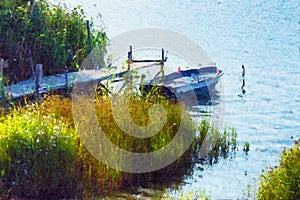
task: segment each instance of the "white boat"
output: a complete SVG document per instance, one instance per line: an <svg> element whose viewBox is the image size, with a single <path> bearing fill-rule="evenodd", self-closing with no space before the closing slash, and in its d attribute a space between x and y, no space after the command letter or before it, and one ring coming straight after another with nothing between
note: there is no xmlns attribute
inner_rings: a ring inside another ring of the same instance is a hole
<svg viewBox="0 0 300 200"><path fill-rule="evenodd" d="M161 93L165 96L178 99L182 98L186 98L191 95L195 94L199 100L205 96L209 96L212 94L209 94L218 82L224 73L215 63L205 66L200 65L195 67L178 67L177 69L169 66L165 67L167 59L164 55L164 49L162 49L162 56L160 60L136 60L132 58L132 48L129 49L126 70L116 74L114 81L116 89L115 91L120 92L119 90L123 88L126 83L126 78L130 77L130 81L135 83L133 84L140 86L140 89L147 93L154 87L161 87ZM123 76L126 74L131 72L134 71L134 76L139 78L133 80L133 76Z"/></svg>
<svg viewBox="0 0 300 200"><path fill-rule="evenodd" d="M210 65L212 66L202 66L198 68L195 67L187 70L183 70L179 69L177 73L170 74L165 76L163 83L164 86L169 88L178 94L179 93L186 93L192 90L197 94L198 94L200 89L202 92L202 90L207 87L214 87L218 82L223 73L224 72L215 65Z"/></svg>

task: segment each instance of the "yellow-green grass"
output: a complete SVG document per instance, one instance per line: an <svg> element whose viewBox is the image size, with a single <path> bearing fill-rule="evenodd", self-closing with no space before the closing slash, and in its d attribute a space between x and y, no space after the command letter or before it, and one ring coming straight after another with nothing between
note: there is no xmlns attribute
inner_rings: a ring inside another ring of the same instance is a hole
<svg viewBox="0 0 300 200"><path fill-rule="evenodd" d="M300 199L300 145L297 141L291 149L283 151L281 158L280 165L274 169L269 171L265 174L261 175L260 180L259 190L257 195L258 199L264 200L275 199L273 200L279 199L283 199L296 200Z"/></svg>
<svg viewBox="0 0 300 200"><path fill-rule="evenodd" d="M27 103L23 106L12 108L9 113L2 114L0 122L0 192L4 198L8 197L39 198L89 198L95 196L100 196L114 191L118 189L126 189L137 186L168 187L176 183L181 183L188 174L192 173L194 165L197 161L200 149L204 141L213 138L217 138L209 151L208 155L216 158L220 155L228 154L230 149L235 151L236 143L236 133L234 129L220 133L215 126L211 126L208 120L204 120L199 126L199 133L196 129L197 126L190 117L185 106L179 103L169 102L162 96L141 97L133 94L128 101L129 114L136 125L145 126L150 124L155 126L157 122L150 117L148 112L153 106L158 104L164 109L166 116L165 124L159 132L150 138L141 139L129 135L118 127L114 119L111 100L108 96L94 98L93 102L99 124L103 129L110 140L122 149L133 152L151 152L162 148L172 140L176 134L180 125L184 127L185 132L194 134L195 138L184 154L176 161L164 168L156 171L142 174L126 173L112 169L101 163L85 148L76 129L73 117L72 99L59 96L53 96L45 97L40 105L33 103ZM79 99L84 103L85 99Z"/></svg>

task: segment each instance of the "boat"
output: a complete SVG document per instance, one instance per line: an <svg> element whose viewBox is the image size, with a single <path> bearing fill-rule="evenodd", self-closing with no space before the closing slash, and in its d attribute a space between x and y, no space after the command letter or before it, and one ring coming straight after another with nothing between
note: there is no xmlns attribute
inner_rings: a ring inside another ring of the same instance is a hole
<svg viewBox="0 0 300 200"><path fill-rule="evenodd" d="M182 93L183 94L190 92L190 89L194 91L196 95L199 95L203 93L204 89L211 88L215 86L218 82L221 77L224 73L223 72L219 67L214 64L211 65L196 67L189 69L182 70L179 66L178 71L171 74L165 76L163 80L163 85L166 87L171 88L171 90L175 92L174 93L178 94Z"/></svg>
<svg viewBox="0 0 300 200"><path fill-rule="evenodd" d="M114 87L116 88L115 92L120 93L120 91L128 81L136 82L134 84L140 86L140 91L144 94L148 94L153 87L160 87L160 93L170 99L185 99L191 96L196 96L200 103L204 99L210 98L212 92L215 86L223 75L224 73L216 63L212 63L204 66L201 65L197 66L178 66L175 71L173 66L172 69L168 66L167 70L165 66L168 59L165 55L165 50L161 49L161 59L155 60L141 60L133 59L133 53L131 45L126 62L127 64L127 69L114 75ZM124 75L134 71L135 77L139 77L135 80L133 80L132 76ZM101 87L105 87L102 81L107 80L106 78L99 81L101 83ZM126 80L129 76L131 80Z"/></svg>

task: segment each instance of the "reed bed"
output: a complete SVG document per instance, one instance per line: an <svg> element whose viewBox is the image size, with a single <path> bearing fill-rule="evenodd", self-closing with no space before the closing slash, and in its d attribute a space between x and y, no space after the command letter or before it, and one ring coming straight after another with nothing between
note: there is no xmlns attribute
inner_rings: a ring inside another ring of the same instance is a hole
<svg viewBox="0 0 300 200"><path fill-rule="evenodd" d="M219 156L225 156L236 149L236 133L234 129L224 131L224 133L220 133L215 126L210 125L208 120L203 120L201 124L196 125L190 117L186 107L179 103L169 101L158 95L145 98L137 95L130 96L128 103L129 114L135 124L142 126L156 125L163 116L156 116L156 121L151 120L149 112L153 106L158 104L164 108L166 116L164 125L158 133L149 138L137 138L129 135L117 126L113 115L111 99L107 96L95 98L93 102L99 124L105 132L107 137L116 145L123 149L133 152L151 152L162 148L172 140L176 134L181 122L186 133L191 133L195 136L193 142L179 159L162 169L147 173L127 173L112 169L98 161L84 146L75 126L73 115L72 99L56 95L45 97L40 105L35 103L26 103L22 106L12 108L8 113L2 114L0 121L0 188L1 198L88 198L105 195L118 190L126 190L140 186L145 187L166 188L184 181L185 177L193 172L194 165L199 161L199 152L205 140L211 137L218 139L209 149L209 154L205 159L215 159Z"/></svg>

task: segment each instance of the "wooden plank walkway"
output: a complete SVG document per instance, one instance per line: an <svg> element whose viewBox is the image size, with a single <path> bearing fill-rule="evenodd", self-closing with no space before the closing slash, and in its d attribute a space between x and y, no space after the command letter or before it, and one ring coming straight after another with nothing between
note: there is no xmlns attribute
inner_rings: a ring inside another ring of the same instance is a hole
<svg viewBox="0 0 300 200"><path fill-rule="evenodd" d="M84 70L77 72L73 72L69 73L66 71L65 73L48 76L41 77L39 73L36 71L42 71L42 67L40 70L37 65L34 74L37 80L34 80L34 78L24 81L5 87L5 91L0 96L2 100L4 95L7 100L13 99L17 99L25 96L32 95L38 92L38 99L41 93L49 93L54 90L71 87L73 87L75 82L85 82L90 81L105 80L113 78L122 78L122 76L130 70L134 69L135 70L142 71L149 67L152 68L152 75L158 74L162 66L166 60L164 53L164 49L162 49L162 60L136 60L132 59L132 46L130 46L130 50L128 53L128 62L129 62L127 70L125 69L120 69L116 72L112 73L105 72L104 69L97 70L93 69L88 70ZM0 67L1 75L4 64L0 62ZM151 78L156 78L150 76L148 81L151 81ZM0 88L4 88L3 83L1 79L2 87Z"/></svg>
<svg viewBox="0 0 300 200"><path fill-rule="evenodd" d="M71 72L67 73L67 79L68 87L73 87L76 82L84 82L102 80L100 81L107 80L112 78L121 78L124 74L128 72L127 70L119 71L110 74L102 69L98 70L91 69L89 70L84 70L77 72ZM32 79L27 80L5 87L5 92L6 96L4 97L8 100L12 99L10 100L21 98L25 96L34 95L36 91L35 85L35 81L32 77ZM39 92L42 93L49 93L54 90L66 88L66 73L61 73L63 74L58 74L50 76L42 76ZM131 69L140 70L145 69L149 67L155 67L160 65L149 63L144 64L140 63L138 64L132 64ZM161 68L156 68L159 69Z"/></svg>
<svg viewBox="0 0 300 200"><path fill-rule="evenodd" d="M32 95L35 93L35 82L33 78L28 80L27 80L19 82L19 83L8 86L5 89L6 99L17 99L25 96ZM62 74L58 74L50 76L43 76L41 82L40 91L39 89L40 93L49 93L54 90L65 88L66 88L66 74L64 73ZM80 80L82 81L95 80L100 80L101 78L105 78L105 76L102 71L98 70L85 70L81 72L84 74L84 79ZM68 83L68 87L73 87L75 80L77 81L80 76L81 73L77 72L71 72L67 74Z"/></svg>

